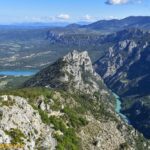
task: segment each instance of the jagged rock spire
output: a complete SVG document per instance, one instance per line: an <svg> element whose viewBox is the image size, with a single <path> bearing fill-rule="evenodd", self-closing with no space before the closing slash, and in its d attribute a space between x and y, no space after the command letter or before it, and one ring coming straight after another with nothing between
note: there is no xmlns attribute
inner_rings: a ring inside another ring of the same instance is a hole
<svg viewBox="0 0 150 150"><path fill-rule="evenodd" d="M32 87L39 86L53 88L69 89L69 90L73 88L81 91L84 92L90 93L91 92L100 91L100 90L103 86L103 82L101 79L101 77L96 74L93 69L91 60L89 56L87 51L79 52L75 50L69 53L65 56L57 61L53 64L49 66L41 71L23 85L26 87Z"/></svg>

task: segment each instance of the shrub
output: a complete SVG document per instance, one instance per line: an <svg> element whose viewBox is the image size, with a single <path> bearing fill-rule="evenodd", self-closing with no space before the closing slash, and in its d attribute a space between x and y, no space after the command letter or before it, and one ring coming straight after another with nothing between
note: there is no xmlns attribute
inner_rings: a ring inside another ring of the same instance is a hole
<svg viewBox="0 0 150 150"><path fill-rule="evenodd" d="M50 124L50 120L47 113L39 109L38 110L40 115L43 123L47 124L48 126Z"/></svg>
<svg viewBox="0 0 150 150"><path fill-rule="evenodd" d="M55 131L56 130L59 130L64 133L65 131L66 133L66 126L60 118L57 118L53 116L52 116L49 118L49 122L53 124L54 126Z"/></svg>
<svg viewBox="0 0 150 150"><path fill-rule="evenodd" d="M77 128L81 126L83 126L87 124L88 123L85 118L81 117L78 113L68 107L65 107L63 111L65 114L66 112L67 117L69 118L71 126Z"/></svg>
<svg viewBox="0 0 150 150"><path fill-rule="evenodd" d="M57 135L55 136L58 142L58 144L56 148L58 150L78 150L80 149L80 145L79 138L76 136L75 131L75 130L71 128L69 128L65 130L64 135Z"/></svg>
<svg viewBox="0 0 150 150"><path fill-rule="evenodd" d="M18 129L11 129L10 131L6 131L4 132L12 138L12 139L11 143L14 144L24 144L24 143L23 139L26 138L24 134Z"/></svg>

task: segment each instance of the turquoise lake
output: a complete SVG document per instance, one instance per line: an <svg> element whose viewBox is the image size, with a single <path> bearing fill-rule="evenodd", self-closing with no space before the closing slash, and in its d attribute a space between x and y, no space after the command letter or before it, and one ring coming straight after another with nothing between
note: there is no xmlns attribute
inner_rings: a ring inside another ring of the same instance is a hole
<svg viewBox="0 0 150 150"><path fill-rule="evenodd" d="M35 74L39 71L37 70L0 70L0 75L11 76L30 76Z"/></svg>

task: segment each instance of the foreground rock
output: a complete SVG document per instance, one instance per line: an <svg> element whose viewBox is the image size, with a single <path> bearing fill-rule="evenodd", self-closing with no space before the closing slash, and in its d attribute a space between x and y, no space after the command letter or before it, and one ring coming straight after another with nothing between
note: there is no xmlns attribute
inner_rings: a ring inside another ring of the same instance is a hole
<svg viewBox="0 0 150 150"><path fill-rule="evenodd" d="M55 139L53 139L52 134L53 129L43 123L39 114L38 111L34 110L31 105L29 105L26 99L16 96L9 96L5 95L0 97L1 101L0 102L1 107L0 110L1 121L0 122L0 143L5 144L18 144L16 143L22 144L25 150L34 150L40 147L46 150L50 149L54 150L56 143ZM52 140L53 141L55 142L53 144Z"/></svg>
<svg viewBox="0 0 150 150"><path fill-rule="evenodd" d="M65 150L70 144L71 148L77 149L81 148L85 150L111 150L121 149L134 150L149 149L148 143L137 131L130 127L121 120L112 110L111 115L107 108L104 104L105 110L101 111L103 103L99 101L96 103L94 99L89 99L88 100L89 96L85 97L87 99L83 99L70 94L66 94L54 91L53 92L47 89L43 89L44 93L52 92L53 93L50 99L46 99L50 96L38 96L32 99L30 95L30 99L26 99L19 96L1 96L1 106L0 110L1 114L0 133L0 143L8 143L19 144L23 145L25 150L36 150L40 149L49 150L58 149L62 146ZM41 94L38 89L28 89L19 91L21 96L24 92L28 95L37 91L37 93ZM71 133L70 134L70 130L74 127L75 132ZM77 111L76 108L83 109L83 112ZM70 138L76 139L70 142ZM85 102L89 100L94 102ZM57 104L57 108L53 107ZM88 104L88 110L86 108ZM60 140L62 137L63 141ZM44 107L44 111L42 110Z"/></svg>

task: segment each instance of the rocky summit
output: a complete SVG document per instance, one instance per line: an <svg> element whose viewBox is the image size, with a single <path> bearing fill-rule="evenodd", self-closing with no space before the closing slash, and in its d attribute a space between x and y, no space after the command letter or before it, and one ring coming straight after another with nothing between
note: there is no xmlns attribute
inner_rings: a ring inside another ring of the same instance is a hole
<svg viewBox="0 0 150 150"><path fill-rule="evenodd" d="M96 74L92 68L92 64L87 52L81 52L73 51L41 71L23 84L24 88L4 91L0 91L0 116L1 120L0 125L0 143L3 143L4 148L8 148L9 144L14 144L10 146L14 146L19 143L21 147L17 149L21 150L95 150L150 150L150 143L137 131L131 126L126 123L121 119L120 115L115 112L115 99L110 90L106 88L101 77ZM12 150L15 148L9 148Z"/></svg>
<svg viewBox="0 0 150 150"><path fill-rule="evenodd" d="M74 51L68 54L51 65L41 71L32 78L25 83L24 86L27 87L33 87L42 86L52 88L57 88L71 89L72 87L76 89L81 91L85 91L87 93L99 91L103 87L104 89L104 84L102 79L101 78L93 69L91 60L86 51L82 52L79 52L75 50Z"/></svg>

